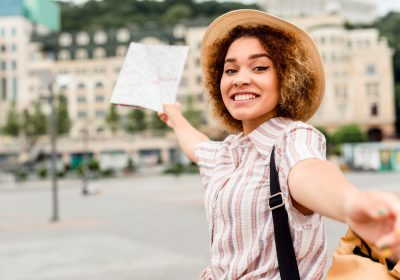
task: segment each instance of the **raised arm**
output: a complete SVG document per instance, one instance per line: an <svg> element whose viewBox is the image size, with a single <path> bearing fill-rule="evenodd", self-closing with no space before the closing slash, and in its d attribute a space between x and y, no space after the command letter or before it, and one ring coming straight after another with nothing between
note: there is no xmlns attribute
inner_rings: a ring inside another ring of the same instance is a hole
<svg viewBox="0 0 400 280"><path fill-rule="evenodd" d="M291 195L300 210L308 209L339 221L347 223L359 236L375 245L387 257L392 257L397 261L400 256L400 207L398 198L392 194L380 192L362 192L346 180L344 176L338 168L330 162L317 159L308 159L299 162L290 171L288 177L288 184Z"/></svg>
<svg viewBox="0 0 400 280"><path fill-rule="evenodd" d="M196 159L194 155L194 150L196 145L201 142L209 140L209 138L205 135L193 127L185 118L182 114L181 108L180 104L177 103L173 104L164 104L164 113L160 113L159 116L162 121L166 123L169 127L173 129L176 135L179 144L181 148L187 157L192 161L196 163Z"/></svg>

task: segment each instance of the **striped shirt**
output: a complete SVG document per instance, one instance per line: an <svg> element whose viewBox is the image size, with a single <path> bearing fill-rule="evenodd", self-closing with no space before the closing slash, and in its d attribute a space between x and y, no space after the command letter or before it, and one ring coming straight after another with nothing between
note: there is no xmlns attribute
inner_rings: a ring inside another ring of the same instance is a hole
<svg viewBox="0 0 400 280"><path fill-rule="evenodd" d="M286 208L288 213L292 236L301 279L321 279L326 261L326 247L325 232L322 217L316 213L306 216L300 213L293 205L289 193L287 181L289 171L299 161L312 158L325 160L325 139L323 135L311 126L299 121L278 117L267 121L246 136L242 134L228 136L223 142L209 141L200 143L196 146L195 154L202 178L202 182L205 189L205 207L209 226L211 259L209 266L201 274L200 279L280 279L273 232L273 223L271 211L268 207L269 189L269 161L272 148L275 144L275 158Z"/></svg>

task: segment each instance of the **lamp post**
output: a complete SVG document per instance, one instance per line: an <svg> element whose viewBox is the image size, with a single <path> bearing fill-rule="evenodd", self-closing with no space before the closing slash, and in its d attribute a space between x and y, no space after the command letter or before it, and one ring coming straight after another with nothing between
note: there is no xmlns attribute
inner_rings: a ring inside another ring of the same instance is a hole
<svg viewBox="0 0 400 280"><path fill-rule="evenodd" d="M88 165L89 159L88 161L89 156L88 154L89 150L88 147L89 137L89 133L87 125L87 122L85 122L85 126L82 131L83 141L83 149L82 168L82 195L89 195L88 184L88 179L89 181L88 175L89 169Z"/></svg>
<svg viewBox="0 0 400 280"><path fill-rule="evenodd" d="M54 85L56 84L59 86L68 83L69 79L67 76L54 76L50 71L46 70L39 70L34 73L39 77L43 85L47 88L48 95L43 98L49 101L50 109L49 119L50 129L51 156L50 172L51 174L52 192L52 212L51 221L55 222L59 221L59 205L58 201L57 162L57 124L57 119L54 98L55 100Z"/></svg>
<svg viewBox="0 0 400 280"><path fill-rule="evenodd" d="M57 118L55 108L54 100L55 96L54 91L54 82L51 82L48 86L48 90L49 94L48 99L50 106L50 113L49 117L50 129L51 151L51 167L50 169L52 185L52 201L53 209L51 221L56 222L59 220L58 207L58 195L57 172L57 150L56 146L57 128Z"/></svg>

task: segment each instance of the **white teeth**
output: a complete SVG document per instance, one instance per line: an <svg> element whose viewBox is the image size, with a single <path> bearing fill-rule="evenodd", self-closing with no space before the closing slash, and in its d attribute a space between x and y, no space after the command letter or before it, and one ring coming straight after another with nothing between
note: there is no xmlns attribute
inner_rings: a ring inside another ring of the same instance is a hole
<svg viewBox="0 0 400 280"><path fill-rule="evenodd" d="M253 94L237 94L234 96L234 100L236 101L240 101L254 99L257 97Z"/></svg>

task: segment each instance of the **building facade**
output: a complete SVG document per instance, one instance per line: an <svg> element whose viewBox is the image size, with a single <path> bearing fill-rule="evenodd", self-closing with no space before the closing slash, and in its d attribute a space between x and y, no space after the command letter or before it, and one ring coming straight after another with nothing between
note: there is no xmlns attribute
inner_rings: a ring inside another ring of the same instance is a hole
<svg viewBox="0 0 400 280"><path fill-rule="evenodd" d="M376 1L372 0L305 0L301 1L293 0L259 0L258 3L263 9L274 15L286 18L297 17L312 17L317 16L340 15L348 22L355 24L369 24L374 22L378 16L377 6Z"/></svg>
<svg viewBox="0 0 400 280"><path fill-rule="evenodd" d="M150 44L184 44L189 46L189 54L178 91L178 100L185 105L190 100L196 108L204 111L208 117L211 113L207 98L202 85L200 61L200 44L208 23L200 22L172 27L158 26L149 26L141 29L127 28L104 30L83 30L75 32L59 32L52 24L40 24L41 28L26 16L0 16L0 123L4 123L4 118L7 107L11 100L16 100L20 109L29 109L30 104L44 95L48 95L48 90L44 85L43 77L37 73L46 73L53 81L55 94L63 93L67 98L69 115L73 124L69 137L59 149L65 158L71 155L78 157L85 153L85 147L73 143L82 143L89 137L89 149L99 156L104 152L109 159L111 155L126 153L140 162L150 161L156 157L166 161L177 158L177 144L175 138L138 138L134 141L125 140L130 138L122 131L112 134L106 123L105 117L110 107L109 101L128 47L132 41ZM326 72L326 88L324 100L316 114L309 122L316 126L322 126L332 132L339 126L351 123L358 124L369 136L370 140L390 139L395 136L395 114L392 61L392 53L385 39L380 37L376 29L356 29L350 30L345 28L346 18L340 15L314 16L291 17L290 20L307 30L315 40L321 52ZM211 132L221 132L216 123L209 118L207 126ZM67 77L67 82L60 83L58 78ZM129 110L119 107L120 113L124 114ZM323 2L315 0L309 2L316 5ZM115 138L121 143L115 146ZM110 144L100 144L102 140Z"/></svg>

